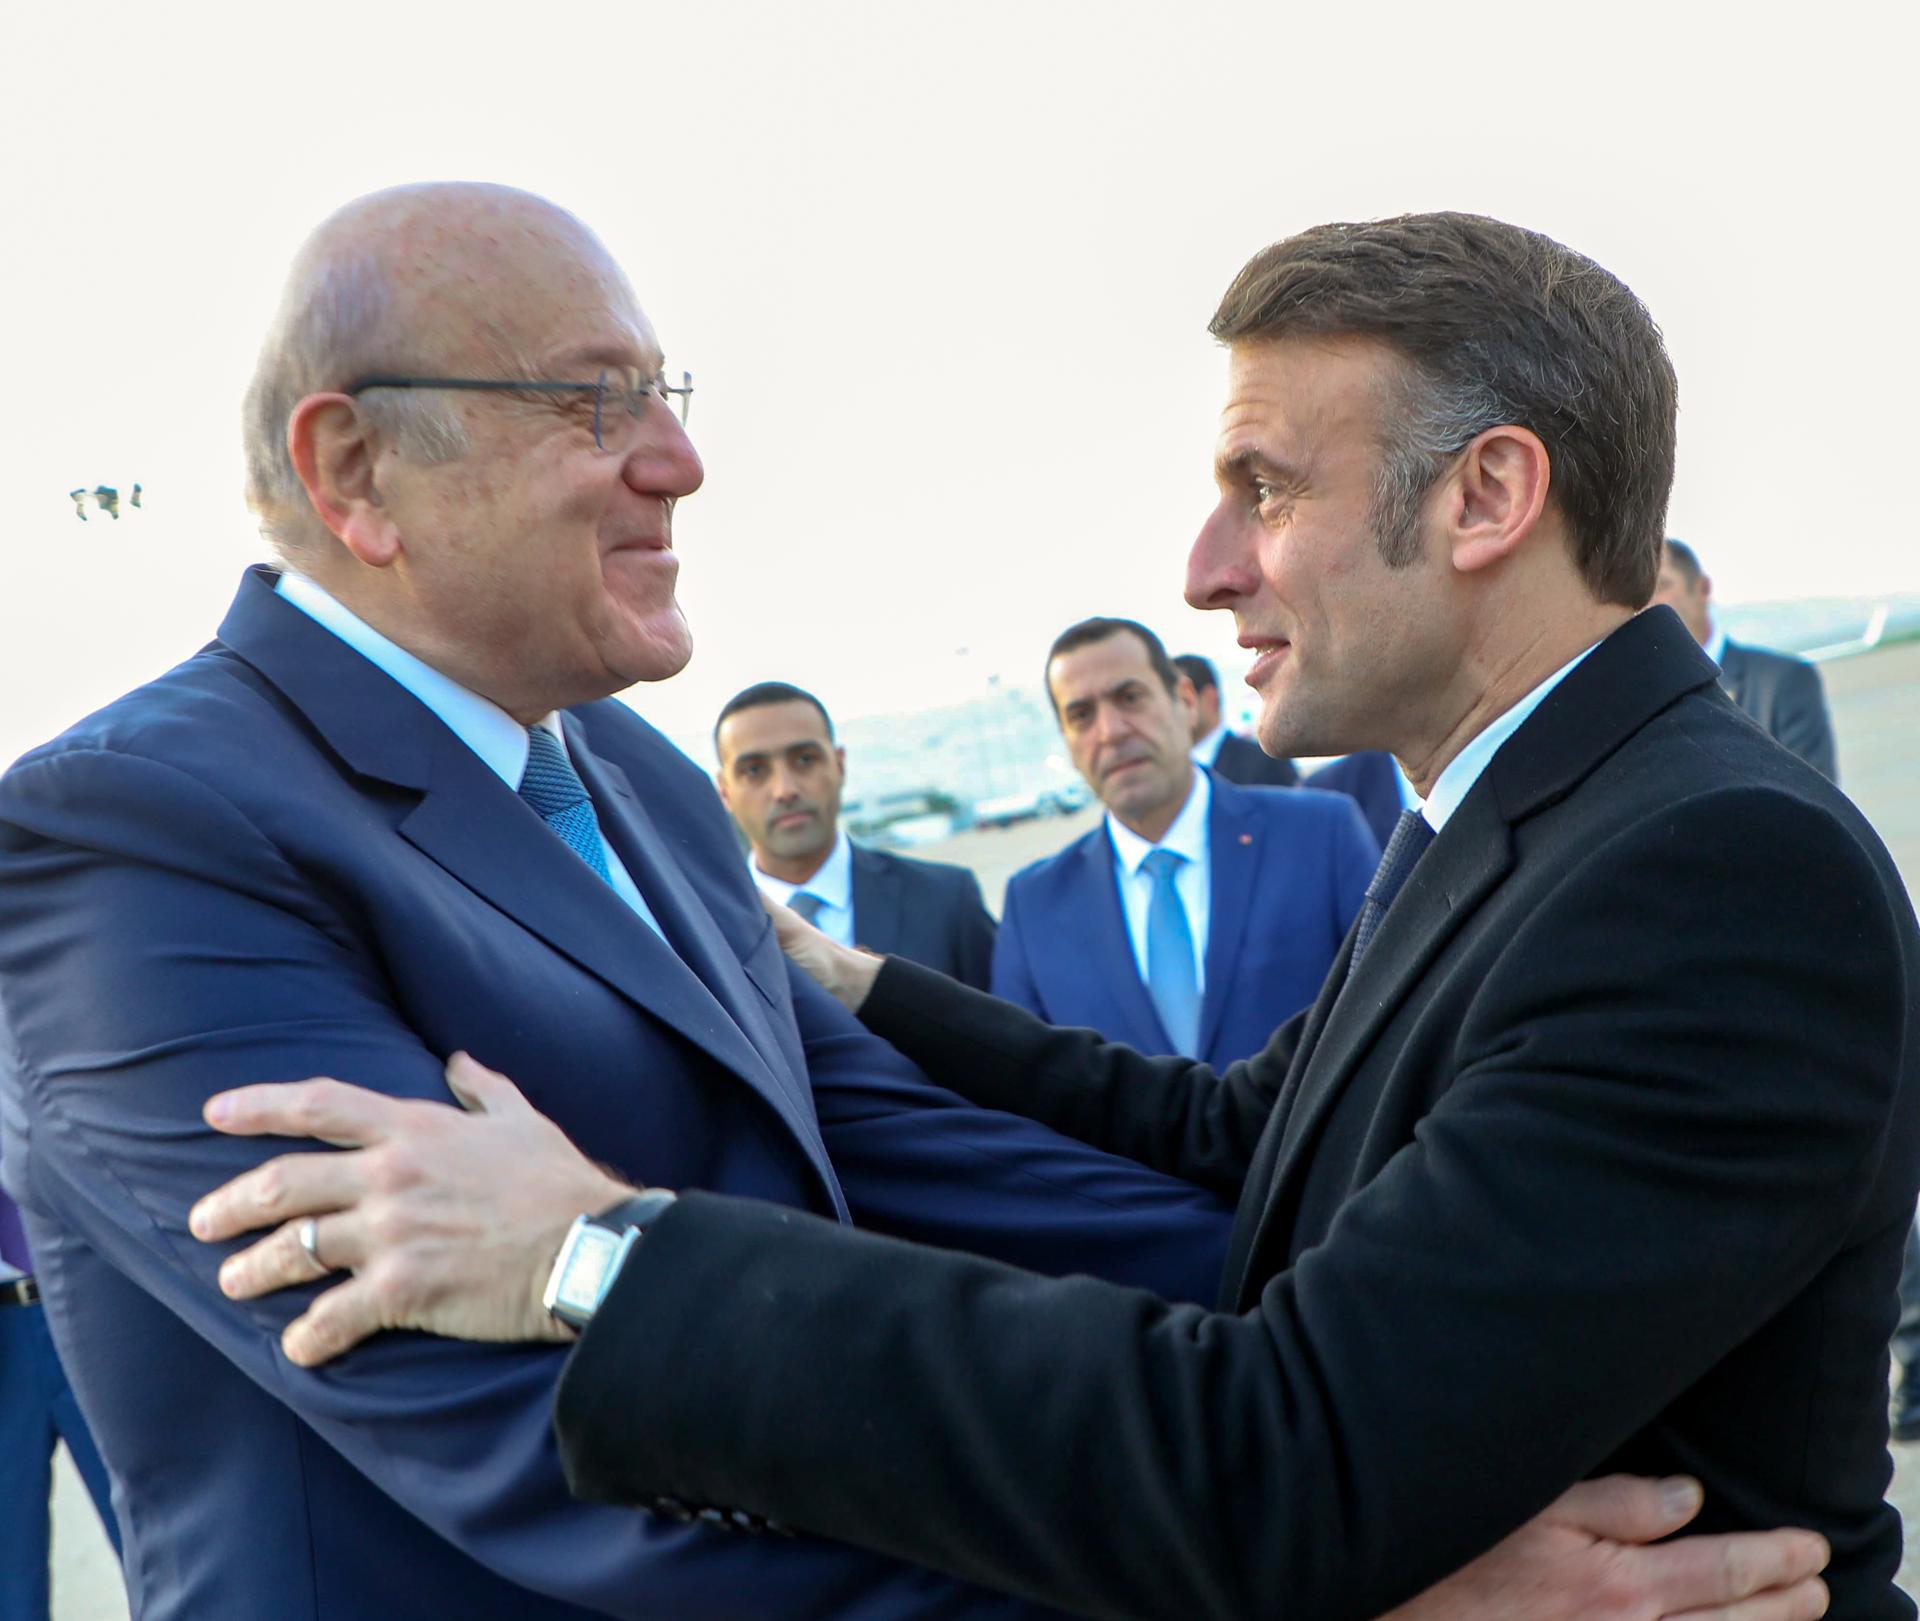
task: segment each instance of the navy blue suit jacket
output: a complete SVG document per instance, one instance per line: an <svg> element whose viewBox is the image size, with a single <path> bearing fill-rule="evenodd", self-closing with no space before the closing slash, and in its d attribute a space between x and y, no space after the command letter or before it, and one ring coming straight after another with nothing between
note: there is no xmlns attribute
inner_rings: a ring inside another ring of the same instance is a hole
<svg viewBox="0 0 1920 1621"><path fill-rule="evenodd" d="M1314 1000L1362 899L1380 855L1351 800L1310 790L1237 787L1213 775L1209 821L1211 911L1199 1040L1202 1060L1219 1068L1262 1049L1276 1028ZM1054 1025L1086 1027L1147 1054L1171 1054L1175 1051L1143 982L1130 944L1115 873L1115 849L1104 822L1057 854L1023 869L1009 881L994 959L993 992Z"/></svg>
<svg viewBox="0 0 1920 1621"><path fill-rule="evenodd" d="M53 1329L115 1480L135 1616L148 1620L432 1614L468 1618L1001 1616L1010 1603L833 1543L757 1536L578 1503L567 1494L549 1424L562 1347L468 1344L390 1333L313 1372L286 1363L276 1338L311 1290L240 1305L219 1294L214 1273L226 1250L192 1240L185 1219L195 1197L288 1145L213 1134L199 1119L207 1095L238 1083L321 1074L444 1103L443 1057L460 1047L506 1072L585 1149L636 1182L723 1190L1061 1272L1085 1268L1177 1296L1203 1297L1218 1284L1226 1217L1210 1195L939 1091L786 964L709 783L678 751L618 702L584 705L564 717L569 749L611 840L672 942L670 950L423 704L273 592L271 572L253 572L209 648L16 764L0 783L0 1125L7 1184L25 1209Z"/></svg>
<svg viewBox="0 0 1920 1621"><path fill-rule="evenodd" d="M1385 751L1363 751L1334 760L1308 775L1307 786L1342 793L1352 798L1359 806L1377 843L1384 850L1404 808L1394 759Z"/></svg>
<svg viewBox="0 0 1920 1621"><path fill-rule="evenodd" d="M980 990L988 987L996 925L985 907L978 880L969 869L854 845L852 849L852 904L856 943L882 955L902 955Z"/></svg>

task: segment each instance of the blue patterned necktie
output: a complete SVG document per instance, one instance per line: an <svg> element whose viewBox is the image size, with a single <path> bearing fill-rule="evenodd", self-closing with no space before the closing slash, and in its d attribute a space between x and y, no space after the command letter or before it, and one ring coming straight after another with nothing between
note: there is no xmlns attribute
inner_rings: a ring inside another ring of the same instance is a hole
<svg viewBox="0 0 1920 1621"><path fill-rule="evenodd" d="M1416 864L1436 835L1419 811L1409 809L1403 811L1367 889L1348 969L1350 975L1371 942L1389 908Z"/></svg>
<svg viewBox="0 0 1920 1621"><path fill-rule="evenodd" d="M604 881L612 882L598 821L586 789L557 740L544 726L529 727L529 755L518 793L572 851Z"/></svg>
<svg viewBox="0 0 1920 1621"><path fill-rule="evenodd" d="M816 923L818 914L825 903L822 898L808 891L800 890L791 895L787 903L790 909L797 913L803 920L811 924Z"/></svg>
<svg viewBox="0 0 1920 1621"><path fill-rule="evenodd" d="M1148 990L1164 1026L1177 1051L1189 1057L1197 1054L1200 1003L1194 942L1188 916L1177 889L1176 874L1187 858L1168 849L1155 849L1141 864L1152 880L1147 929Z"/></svg>

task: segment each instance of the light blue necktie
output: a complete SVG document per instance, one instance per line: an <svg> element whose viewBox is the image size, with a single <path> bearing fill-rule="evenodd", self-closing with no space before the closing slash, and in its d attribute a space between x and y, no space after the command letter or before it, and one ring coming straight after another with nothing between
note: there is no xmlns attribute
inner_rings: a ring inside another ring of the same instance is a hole
<svg viewBox="0 0 1920 1621"><path fill-rule="evenodd" d="M789 897L787 905L805 921L811 924L817 924L817 915L825 904L822 898L806 890L799 890Z"/></svg>
<svg viewBox="0 0 1920 1621"><path fill-rule="evenodd" d="M1200 1004L1194 941L1188 917L1177 888L1176 875L1187 858L1168 849L1155 849L1141 864L1152 880L1147 929L1148 989L1162 1022L1178 1053L1197 1056Z"/></svg>
<svg viewBox="0 0 1920 1621"><path fill-rule="evenodd" d="M529 755L518 792L564 843L603 880L612 883L600 828L586 789L557 741L544 726L529 727Z"/></svg>

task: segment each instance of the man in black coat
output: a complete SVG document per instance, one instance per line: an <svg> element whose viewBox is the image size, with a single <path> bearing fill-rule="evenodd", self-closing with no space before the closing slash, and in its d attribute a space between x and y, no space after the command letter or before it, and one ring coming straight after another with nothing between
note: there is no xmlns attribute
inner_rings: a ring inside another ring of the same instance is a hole
<svg viewBox="0 0 1920 1621"><path fill-rule="evenodd" d="M1909 1618L1885 1442L1885 1340L1920 1168L1920 931L1890 858L1844 797L1743 720L1675 615L1638 612L1652 591L1673 464L1675 382L1652 319L1616 278L1545 237L1466 215L1315 228L1255 256L1213 320L1231 363L1216 466L1221 495L1189 558L1188 600L1235 613L1272 754L1391 750L1418 790L1322 994L1257 1056L1218 1075L1186 1059L1148 1059L1039 1022L904 962L859 956L786 919L781 933L835 994L948 1086L1217 1189L1239 1206L1220 1302L1210 1311L836 1229L797 1213L711 1196L641 1195L613 1282L597 1272L556 1415L575 1490L673 1512L757 1516L884 1551L1096 1617L1375 1617L1489 1546L1575 1480L1611 1467L1697 1474L1712 1530L1804 1523L1828 1536L1835 1615ZM365 1153L222 1197L254 1226L326 1200L389 1234L407 1198L381 1189L396 1127L341 1090L240 1099L240 1129L316 1129ZM478 1218L464 1247L356 1244L351 1300L316 1308L328 1350L380 1326L460 1324L432 1295L481 1288L495 1253ZM234 1265L249 1290L302 1277L285 1231ZM524 1267L499 1286L531 1299Z"/></svg>
<svg viewBox="0 0 1920 1621"><path fill-rule="evenodd" d="M796 910L839 943L908 958L982 990L989 986L996 928L973 873L959 866L917 859L854 844L838 824L847 761L824 706L813 695L786 682L761 682L742 691L724 705L714 728L719 794L749 846L751 876L765 895Z"/></svg>
<svg viewBox="0 0 1920 1621"><path fill-rule="evenodd" d="M1691 547L1670 537L1666 540L1652 603L1672 606L1719 669L1722 684L1738 704L1765 732L1832 781L1837 782L1836 746L1823 685L1817 668L1803 658L1729 640L1711 610L1712 583Z"/></svg>

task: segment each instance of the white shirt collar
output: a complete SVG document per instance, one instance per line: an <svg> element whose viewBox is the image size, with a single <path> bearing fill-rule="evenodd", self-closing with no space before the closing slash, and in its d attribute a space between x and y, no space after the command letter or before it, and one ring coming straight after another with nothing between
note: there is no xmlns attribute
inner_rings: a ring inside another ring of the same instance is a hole
<svg viewBox="0 0 1920 1621"><path fill-rule="evenodd" d="M1190 748L1190 756L1197 764L1211 768L1217 761L1217 757L1227 735L1227 728L1223 721Z"/></svg>
<svg viewBox="0 0 1920 1621"><path fill-rule="evenodd" d="M1710 616L1710 637L1704 645L1704 650L1709 658L1717 665L1723 664L1727 641L1727 637L1717 620Z"/></svg>
<svg viewBox="0 0 1920 1621"><path fill-rule="evenodd" d="M1108 832L1123 870L1129 876L1136 874L1149 854L1157 848L1170 849L1195 865L1204 864L1208 851L1208 820L1211 792L1209 775L1204 769L1194 771L1194 784L1184 805L1158 844L1151 843L1124 825L1109 810L1105 819Z"/></svg>
<svg viewBox="0 0 1920 1621"><path fill-rule="evenodd" d="M1460 805L1501 746L1516 731L1565 677L1594 650L1589 647L1548 677L1471 739L1443 770L1421 808L1425 820L1437 835Z"/></svg>
<svg viewBox="0 0 1920 1621"><path fill-rule="evenodd" d="M794 894L803 890L817 897L825 906L851 910L851 844L847 833L841 828L825 863L802 884L794 884L762 871L749 857L752 874L757 886L784 905Z"/></svg>
<svg viewBox="0 0 1920 1621"><path fill-rule="evenodd" d="M515 792L525 772L529 746L525 730L498 705L449 678L374 629L313 580L287 569L280 577L276 593L347 643L419 700ZM537 722L557 739L565 753L566 741L555 712Z"/></svg>

